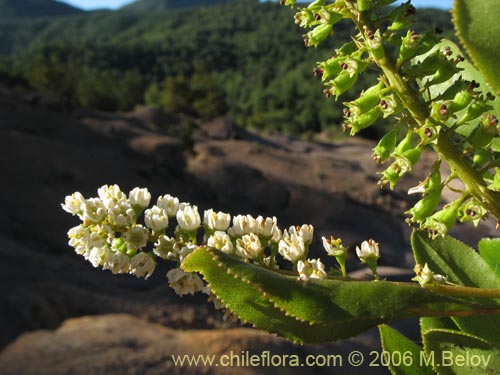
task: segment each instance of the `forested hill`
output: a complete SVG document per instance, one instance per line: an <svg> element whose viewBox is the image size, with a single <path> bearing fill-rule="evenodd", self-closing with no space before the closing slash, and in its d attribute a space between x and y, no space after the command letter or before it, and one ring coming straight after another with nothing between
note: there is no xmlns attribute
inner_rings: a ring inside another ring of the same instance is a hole
<svg viewBox="0 0 500 375"><path fill-rule="evenodd" d="M269 129L295 134L338 128L342 115L342 107L323 97L321 82L313 78L311 73L317 62L330 57L333 49L349 39L352 32L348 24L341 22L335 27L335 38L319 48L305 49L303 42L304 31L293 23L293 10L279 6L276 2L260 2L256 0L141 0L117 11L86 12L54 17L12 18L0 19L0 83L12 86L22 86L57 97L70 105L112 111L126 111L144 103L170 111L206 119L226 114L241 125ZM423 30L438 27L447 32L452 29L449 12L418 9L416 29ZM214 5L183 9L172 9L176 4ZM366 86L369 82L359 82L354 91ZM150 5L155 5L155 11L148 11ZM350 100L349 92L341 100ZM46 3L50 0L37 0Z"/></svg>
<svg viewBox="0 0 500 375"><path fill-rule="evenodd" d="M237 0L139 0L125 6L120 10L133 11L153 11L172 10L186 8L191 8L203 6L210 6L222 3L233 1L239 1Z"/></svg>
<svg viewBox="0 0 500 375"><path fill-rule="evenodd" d="M58 16L82 13L82 10L61 2L52 0L0 0L0 19L9 19L21 17L35 17L35 18L47 16Z"/></svg>

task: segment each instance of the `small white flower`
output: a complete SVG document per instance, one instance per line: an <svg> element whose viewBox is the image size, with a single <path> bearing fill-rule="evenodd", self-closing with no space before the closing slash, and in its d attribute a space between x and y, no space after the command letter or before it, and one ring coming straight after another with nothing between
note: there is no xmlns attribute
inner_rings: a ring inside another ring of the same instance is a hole
<svg viewBox="0 0 500 375"><path fill-rule="evenodd" d="M83 207L83 215L82 219L85 221L89 221L95 223L99 223L103 221L107 214L107 210L105 208L101 199L97 198L91 198L84 201Z"/></svg>
<svg viewBox="0 0 500 375"><path fill-rule="evenodd" d="M69 240L68 244L75 249L76 253L83 255L90 251L91 247L89 246L90 230L86 227L82 225L77 226L72 228L67 233Z"/></svg>
<svg viewBox="0 0 500 375"><path fill-rule="evenodd" d="M151 195L148 190L147 188L140 188L136 187L131 191L129 193L129 200L131 205L143 208L146 208L149 204L151 199Z"/></svg>
<svg viewBox="0 0 500 375"><path fill-rule="evenodd" d="M232 242L228 234L222 231L216 231L213 235L208 238L207 242L207 246L212 247L221 251L228 254L232 254L234 249L233 243Z"/></svg>
<svg viewBox="0 0 500 375"><path fill-rule="evenodd" d="M250 233L250 234L242 236L242 237L236 240L236 253L241 257L250 259L254 259L258 257L263 251L262 245L258 236L254 233Z"/></svg>
<svg viewBox="0 0 500 375"><path fill-rule="evenodd" d="M129 272L139 278L143 277L147 279L151 276L155 269L156 263L152 256L148 253L140 252L131 258L130 263L130 270Z"/></svg>
<svg viewBox="0 0 500 375"><path fill-rule="evenodd" d="M130 270L130 260L129 256L118 251L111 251L108 256L106 264L103 267L103 269L109 269L114 274L119 274L128 273Z"/></svg>
<svg viewBox="0 0 500 375"><path fill-rule="evenodd" d="M122 201L126 200L126 195L121 190L119 186L115 184L116 185L104 185L98 189L98 194L99 198L103 201L104 206L108 209L114 206L118 203Z"/></svg>
<svg viewBox="0 0 500 375"><path fill-rule="evenodd" d="M324 265L319 258L317 259L309 259L305 261L299 260L297 264L297 269L299 273L299 279L306 280L306 281L311 278L322 279L327 277L324 267Z"/></svg>
<svg viewBox="0 0 500 375"><path fill-rule="evenodd" d="M179 226L181 230L188 231L192 231L196 230L200 227L201 223L201 219L198 210L197 206L186 205L179 209L176 215L177 221Z"/></svg>
<svg viewBox="0 0 500 375"><path fill-rule="evenodd" d="M329 255L338 257L342 255L348 250L341 245L342 241L341 239L337 239L336 241L332 235L329 240L327 238L323 236L322 239L323 246L326 251Z"/></svg>
<svg viewBox="0 0 500 375"><path fill-rule="evenodd" d="M303 238L296 232L292 230L291 234L286 230L285 230L282 238L279 243L278 248L279 253L283 256L283 258L292 262L295 263L305 255L305 246Z"/></svg>
<svg viewBox="0 0 500 375"><path fill-rule="evenodd" d="M147 229L140 225L136 225L125 232L123 237L129 250L138 250L143 247L147 245L149 233Z"/></svg>
<svg viewBox="0 0 500 375"><path fill-rule="evenodd" d="M229 226L231 218L230 214L221 212L214 212L212 208L204 211L204 215L203 224L207 227L212 230L219 231L226 231Z"/></svg>
<svg viewBox="0 0 500 375"><path fill-rule="evenodd" d="M65 197L65 203L60 205L62 206L62 207L65 211L74 215L79 215L82 219L81 215L85 201L85 200L82 194L78 192L75 192L74 194Z"/></svg>
<svg viewBox="0 0 500 375"><path fill-rule="evenodd" d="M232 227L228 229L228 234L233 237L240 237L246 234L255 233L257 232L257 224L256 219L249 215L238 215L233 218L233 223Z"/></svg>
<svg viewBox="0 0 500 375"><path fill-rule="evenodd" d="M160 232L168 227L168 218L166 210L163 209L157 206L154 206L150 209L146 209L144 216L145 225L156 232Z"/></svg>
<svg viewBox="0 0 500 375"><path fill-rule="evenodd" d="M133 224L135 213L131 205L127 200L123 200L108 209L109 216L111 224L118 226L129 226Z"/></svg>
<svg viewBox="0 0 500 375"><path fill-rule="evenodd" d="M412 280L416 281L422 286L432 283L434 280L434 274L430 269L427 263L426 262L423 268L420 264L416 264L414 268L414 272L416 273L416 278L415 276Z"/></svg>
<svg viewBox="0 0 500 375"><path fill-rule="evenodd" d="M297 231L298 233L303 239L306 246L312 243L313 237L314 229L312 225L304 224L300 227L297 227Z"/></svg>
<svg viewBox="0 0 500 375"><path fill-rule="evenodd" d="M107 261L109 249L105 246L103 247L96 247L92 248L90 252L88 254L88 258L87 258L94 267L99 267L97 266L102 265Z"/></svg>
<svg viewBox="0 0 500 375"><path fill-rule="evenodd" d="M199 247L195 244L189 243L184 246L181 247L180 250L176 251L177 259L181 262L191 253L196 249Z"/></svg>
<svg viewBox="0 0 500 375"><path fill-rule="evenodd" d="M197 274L193 273L188 273L179 268L175 268L168 271L167 276L170 287L172 287L177 294L180 295L193 294L202 290L204 286L203 282Z"/></svg>
<svg viewBox="0 0 500 375"><path fill-rule="evenodd" d="M162 235L158 237L158 241L155 243L155 247L153 250L154 254L164 259L170 259L168 254L174 251L174 246L176 242L175 238L170 238L166 235Z"/></svg>
<svg viewBox="0 0 500 375"><path fill-rule="evenodd" d="M271 238L276 231L277 227L277 221L276 217L271 217L273 218L268 217L264 218L262 216L258 216L256 220L257 226L257 233L259 236Z"/></svg>
<svg viewBox="0 0 500 375"><path fill-rule="evenodd" d="M274 227L270 241L276 243L277 243L281 240L282 236L282 232L277 226L275 227Z"/></svg>
<svg viewBox="0 0 500 375"><path fill-rule="evenodd" d="M373 240L371 238L370 240L362 242L361 247L356 246L356 251L357 255L361 261L365 261L368 259L376 259L380 258L379 251L379 244Z"/></svg>
<svg viewBox="0 0 500 375"><path fill-rule="evenodd" d="M161 196L158 198L157 202L157 206L165 210L166 211L169 218L175 217L179 208L179 199L168 194L167 195Z"/></svg>

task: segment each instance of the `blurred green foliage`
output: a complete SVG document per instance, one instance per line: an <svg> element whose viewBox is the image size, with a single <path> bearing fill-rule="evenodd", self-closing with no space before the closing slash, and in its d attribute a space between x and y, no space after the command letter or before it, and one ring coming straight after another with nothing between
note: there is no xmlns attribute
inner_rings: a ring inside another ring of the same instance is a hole
<svg viewBox="0 0 500 375"><path fill-rule="evenodd" d="M317 61L324 60L334 53L334 46L328 44L307 53L302 42L303 31L292 23L293 12L274 3L260 3L256 0L240 0L204 7L186 9L149 11L139 8L125 8L119 11L103 11L54 17L20 18L0 19L0 83L25 86L83 107L111 111L129 111L139 104L146 104L175 113L182 113L205 119L226 115L242 126L297 135L321 131L336 132L342 122L342 108L331 99L325 99L321 92L322 83L309 78ZM452 29L449 13L435 10L419 10L417 14L417 29L426 30L437 26L447 33ZM353 89L342 97L342 101L352 100L361 87L368 87L366 80L376 80L374 72L362 77ZM342 22L335 29L338 43L349 40L352 30Z"/></svg>

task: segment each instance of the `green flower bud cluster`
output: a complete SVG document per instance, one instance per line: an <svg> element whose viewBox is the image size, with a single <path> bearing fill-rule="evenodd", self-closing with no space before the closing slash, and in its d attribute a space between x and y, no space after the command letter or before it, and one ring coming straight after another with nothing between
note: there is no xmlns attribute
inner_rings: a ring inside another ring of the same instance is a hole
<svg viewBox="0 0 500 375"><path fill-rule="evenodd" d="M296 22L302 27L311 29L305 36L307 46L317 46L333 33L335 24L343 18L352 19L359 33L337 50L332 57L318 64L313 74L322 79L326 87L324 92L327 97L334 96L336 100L354 85L359 76L370 66L382 71L378 83L362 92L357 99L345 103L343 129L353 135L377 123L378 119L394 119L395 125L380 140L372 152L375 161L388 164L381 174L380 185L393 188L418 162L424 148L430 146L438 152L438 159L448 162L451 154L462 170L453 177L462 179L466 188L460 198L438 210L443 189L452 179L442 183L438 168L433 168L426 180L427 185L421 199L408 212L408 221L428 230L433 236L445 234L457 220L478 223L491 209L500 222L500 197L496 198L484 190L485 185L491 192L500 191L500 177L496 168L500 166L500 141L498 119L492 112L494 95L480 91L478 82L465 80L464 58L452 43L442 43L437 29L421 34L409 29L416 11L409 1L396 7L385 7L395 1L388 0L337 0L333 2L318 0L307 7L297 9ZM441 154L443 149L448 150L445 155Z"/></svg>

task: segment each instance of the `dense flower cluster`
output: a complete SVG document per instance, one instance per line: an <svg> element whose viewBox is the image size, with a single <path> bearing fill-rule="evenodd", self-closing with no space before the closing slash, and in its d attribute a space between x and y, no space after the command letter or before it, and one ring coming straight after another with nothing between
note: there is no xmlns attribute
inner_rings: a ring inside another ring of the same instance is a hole
<svg viewBox="0 0 500 375"><path fill-rule="evenodd" d="M98 197L86 199L79 191L66 197L62 209L82 219L82 223L68 231L69 244L95 267L101 267L115 273L128 273L147 278L154 272L157 260L162 259L174 262L178 265L167 272L168 284L180 295L191 294L201 291L211 295L210 291L198 274L183 271L180 266L185 257L200 246L207 246L269 269L279 269L277 257L290 261L300 280L328 277L324 264L319 259L307 259L308 251L313 239L314 228L310 225L294 226L281 230L278 226L276 217L254 217L250 215L237 215L233 217L228 213L205 210L202 217L197 206L184 202L170 195L160 196L152 207L148 208L151 202L151 195L146 188L135 188L126 195L118 185L105 185L98 189ZM323 238L323 245L328 254L335 256L345 277L345 257L346 249L341 246L341 240L332 239ZM211 300L220 302L212 295Z"/></svg>

